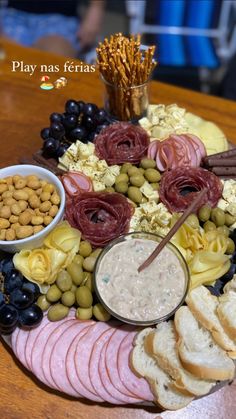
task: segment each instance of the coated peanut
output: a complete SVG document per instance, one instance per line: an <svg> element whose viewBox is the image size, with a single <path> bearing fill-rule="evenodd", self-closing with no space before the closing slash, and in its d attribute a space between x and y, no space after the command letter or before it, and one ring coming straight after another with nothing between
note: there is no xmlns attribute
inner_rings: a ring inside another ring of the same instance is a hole
<svg viewBox="0 0 236 419"><path fill-rule="evenodd" d="M0 240L5 240L6 234L6 229L0 229Z"/></svg>
<svg viewBox="0 0 236 419"><path fill-rule="evenodd" d="M51 209L52 205L50 201L45 201L39 206L39 210L44 213L49 211Z"/></svg>
<svg viewBox="0 0 236 419"><path fill-rule="evenodd" d="M11 206L11 213L15 215L19 215L22 211L18 203L14 204Z"/></svg>
<svg viewBox="0 0 236 419"><path fill-rule="evenodd" d="M51 195L51 200L52 204L57 205L59 205L60 201L60 199L59 195L55 192Z"/></svg>
<svg viewBox="0 0 236 419"><path fill-rule="evenodd" d="M20 200L19 199L18 204L22 211L25 211L28 205L26 201L22 200Z"/></svg>
<svg viewBox="0 0 236 419"><path fill-rule="evenodd" d="M20 228L20 223L18 222L11 224L11 229L12 227L15 231L19 226Z"/></svg>
<svg viewBox="0 0 236 419"><path fill-rule="evenodd" d="M33 226L33 228L34 234L35 234L43 230L45 228L41 225L35 225L37 226Z"/></svg>
<svg viewBox="0 0 236 419"><path fill-rule="evenodd" d="M53 205L50 209L49 211L49 215L52 217L55 217L56 213L57 215L58 210L58 206L57 205Z"/></svg>
<svg viewBox="0 0 236 419"><path fill-rule="evenodd" d="M3 200L4 205L10 206L18 202L13 198L7 198Z"/></svg>
<svg viewBox="0 0 236 419"><path fill-rule="evenodd" d="M23 200L27 201L29 197L29 195L26 191L20 190L15 190L13 193L13 198L15 198L17 200Z"/></svg>
<svg viewBox="0 0 236 419"><path fill-rule="evenodd" d="M10 225L10 224L9 220L8 220L4 218L0 218L0 229L5 229L9 227Z"/></svg>
<svg viewBox="0 0 236 419"><path fill-rule="evenodd" d="M42 202L47 201L49 201L51 197L51 196L50 192L42 192L40 196L40 198Z"/></svg>
<svg viewBox="0 0 236 419"><path fill-rule="evenodd" d="M10 177L6 177L5 180L8 185L12 185L13 184L13 180L12 176L8 176Z"/></svg>
<svg viewBox="0 0 236 419"><path fill-rule="evenodd" d="M19 217L15 215L11 215L9 219L9 221L11 224L18 223L19 219Z"/></svg>
<svg viewBox="0 0 236 419"><path fill-rule="evenodd" d="M0 194L1 194L7 191L8 189L8 188L7 184L0 184Z"/></svg>
<svg viewBox="0 0 236 419"><path fill-rule="evenodd" d="M55 189L53 184L48 183L48 185L47 183L44 187L43 185L43 192L49 192L51 194L53 193Z"/></svg>
<svg viewBox="0 0 236 419"><path fill-rule="evenodd" d="M23 189L26 185L26 180L22 178L20 179L19 180L15 182L15 188L18 189Z"/></svg>
<svg viewBox="0 0 236 419"><path fill-rule="evenodd" d="M45 226L46 224L46 226L50 224L52 222L53 218L49 215L45 216L44 215L43 222Z"/></svg>
<svg viewBox="0 0 236 419"><path fill-rule="evenodd" d="M33 227L31 226L21 226L17 228L16 229L16 236L19 240L20 239L26 238L32 235L33 233Z"/></svg>
<svg viewBox="0 0 236 419"><path fill-rule="evenodd" d="M27 182L27 186L32 189L35 190L39 189L41 187L40 182L37 178L37 180L35 180L31 179L33 180L28 180Z"/></svg>
<svg viewBox="0 0 236 419"><path fill-rule="evenodd" d="M40 188L35 191L35 192L37 196L40 196L42 192L42 188Z"/></svg>
<svg viewBox="0 0 236 419"><path fill-rule="evenodd" d="M2 198L4 199L8 198L12 198L12 196L13 192L8 190L6 191L2 194Z"/></svg>
<svg viewBox="0 0 236 419"><path fill-rule="evenodd" d="M5 240L10 241L15 240L16 236L16 231L14 229L10 228L11 229L6 230Z"/></svg>
<svg viewBox="0 0 236 419"><path fill-rule="evenodd" d="M19 216L19 223L22 225L26 225L30 224L32 217L32 216L29 211L25 210L27 211L22 212Z"/></svg>
<svg viewBox="0 0 236 419"><path fill-rule="evenodd" d="M3 206L0 210L0 217L3 218L9 219L11 215L11 208L7 206Z"/></svg>
<svg viewBox="0 0 236 419"><path fill-rule="evenodd" d="M36 224L36 226L44 224L43 223L43 219L44 221L43 217L39 216L35 216L37 215L33 216L32 216L31 220L31 224L35 226Z"/></svg>
<svg viewBox="0 0 236 419"><path fill-rule="evenodd" d="M31 207L32 208L34 209L39 207L40 205L40 200L38 196L36 195L32 195L31 197L30 195L29 202L29 203Z"/></svg>

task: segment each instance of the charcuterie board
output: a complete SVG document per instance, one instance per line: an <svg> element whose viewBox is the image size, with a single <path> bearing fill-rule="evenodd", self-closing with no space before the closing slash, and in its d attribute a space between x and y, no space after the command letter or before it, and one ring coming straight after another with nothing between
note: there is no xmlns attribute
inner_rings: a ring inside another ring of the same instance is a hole
<svg viewBox="0 0 236 419"><path fill-rule="evenodd" d="M65 105L65 114L51 113L49 127L42 130L43 147L28 161L21 162L32 164L3 169L0 173L1 197L1 248L6 252L1 259L0 327L2 335L22 364L47 386L75 398L88 399L96 403L157 405L170 410L180 409L195 399L215 391L234 379L236 350L234 321L229 313L235 300L235 209L234 151L230 152L223 133L214 125L190 114L176 105L151 105L147 110L147 115L137 123L114 121L107 112L93 104L70 99ZM137 269L188 206L201 188L207 188L207 193L196 212L181 227L150 270L137 278ZM216 135L220 140L215 144L212 140Z"/></svg>

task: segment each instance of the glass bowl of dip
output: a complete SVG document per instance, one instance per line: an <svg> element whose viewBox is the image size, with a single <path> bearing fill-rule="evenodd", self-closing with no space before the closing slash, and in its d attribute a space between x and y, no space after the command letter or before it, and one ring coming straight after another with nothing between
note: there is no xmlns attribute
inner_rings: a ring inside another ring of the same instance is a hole
<svg viewBox="0 0 236 419"><path fill-rule="evenodd" d="M158 243L162 240L161 236L152 233L140 232L133 232L119 237L106 246L100 254L96 263L93 275L95 291L100 301L103 305L113 316L126 323L144 326L156 324L167 319L172 316L175 312L184 302L188 289L190 280L190 276L187 264L183 257L175 245L169 242L151 264L139 274L137 270L139 266L143 263L156 247Z"/></svg>

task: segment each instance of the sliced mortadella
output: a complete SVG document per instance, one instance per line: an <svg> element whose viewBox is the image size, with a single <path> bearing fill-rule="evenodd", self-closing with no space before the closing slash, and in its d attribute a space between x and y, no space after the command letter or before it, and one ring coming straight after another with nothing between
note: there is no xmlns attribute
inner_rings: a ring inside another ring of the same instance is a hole
<svg viewBox="0 0 236 419"><path fill-rule="evenodd" d="M90 178L81 172L76 172L72 171L62 175L61 179L64 187L66 191L69 196L75 196L84 191L88 192L92 191L92 182Z"/></svg>
<svg viewBox="0 0 236 419"><path fill-rule="evenodd" d="M147 153L148 158L154 159L155 161L157 151L160 141L156 140L152 141L149 145L148 150L148 155Z"/></svg>

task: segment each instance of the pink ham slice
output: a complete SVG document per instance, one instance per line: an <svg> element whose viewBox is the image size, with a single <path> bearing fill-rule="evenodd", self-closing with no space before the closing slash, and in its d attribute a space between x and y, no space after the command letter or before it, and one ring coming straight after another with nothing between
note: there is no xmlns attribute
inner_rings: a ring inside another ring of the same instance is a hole
<svg viewBox="0 0 236 419"><path fill-rule="evenodd" d="M114 387L121 393L131 398L135 398L136 402L140 401L135 394L129 391L124 385L119 377L117 361L118 357L118 352L121 341L131 332L134 331L134 327L128 325L124 325L117 329L114 333L109 340L107 345L106 354L106 358L105 360L108 374L111 381Z"/></svg>
<svg viewBox="0 0 236 419"><path fill-rule="evenodd" d="M148 158L155 159L158 148L160 141L156 140L155 140L151 142L148 148Z"/></svg>
<svg viewBox="0 0 236 419"><path fill-rule="evenodd" d="M42 364L42 359L44 350L47 344L47 340L48 340L52 332L58 325L62 324L69 319L70 319L75 316L74 315L74 311L71 310L67 318L62 320L58 322L50 322L40 329L39 333L34 343L34 346L31 355L31 367L33 372L38 379L44 383L44 384L49 385L49 384L45 377L43 373ZM56 389L56 386L52 387Z"/></svg>
<svg viewBox="0 0 236 419"><path fill-rule="evenodd" d="M50 357L50 370L52 378L58 390L75 397L82 397L78 392L77 393L71 385L68 379L67 373L66 356L70 345L73 340L78 334L81 331L86 328L90 325L90 321L82 321L74 320L72 324L60 335L55 344L52 350Z"/></svg>
<svg viewBox="0 0 236 419"><path fill-rule="evenodd" d="M40 325L40 328L38 327L34 329L33 329L28 333L28 337L26 342L25 353L25 358L28 370L32 370L31 360L31 356L33 349L35 340L40 332L40 329L44 327L44 325L48 324L49 322L46 315L45 314Z"/></svg>
<svg viewBox="0 0 236 419"><path fill-rule="evenodd" d="M104 344L104 345L101 351L99 363L99 373L102 383L106 390L110 395L124 404L133 404L141 401L139 400L141 399L137 399L124 394L119 391L113 384L108 373L108 371L106 363L106 354L108 343L109 341ZM113 370L109 372L113 375ZM114 332L111 336L113 336Z"/></svg>
<svg viewBox="0 0 236 419"><path fill-rule="evenodd" d="M75 391L82 395L81 396L96 402L102 402L103 400L92 392L88 391L81 381L80 381L76 371L75 362L75 355L76 349L79 344L80 339L89 332L90 328L94 326L94 322L90 322L91 325L79 332L72 342L67 353L66 358L66 365L68 378L72 387L73 387Z"/></svg>
<svg viewBox="0 0 236 419"><path fill-rule="evenodd" d="M115 404L125 404L116 398L112 395L113 387L110 382L109 377L108 380L109 392L108 392L101 379L99 372L99 365L101 352L105 344L106 344L114 330L113 328L109 328L109 329L102 333L102 334L96 341L93 346L89 362L89 374L90 380L95 391L101 398L110 403ZM105 353L104 358L105 360Z"/></svg>
<svg viewBox="0 0 236 419"><path fill-rule="evenodd" d="M146 380L142 378L138 378L132 371L130 367L129 360L130 354L133 348L132 343L137 332L130 332L121 342L118 352L118 370L120 378L122 382L127 389L129 391L133 393L138 397L146 401L153 401L153 395Z"/></svg>
<svg viewBox="0 0 236 419"><path fill-rule="evenodd" d="M75 352L75 365L78 377L80 381L86 389L92 393L97 397L97 394L94 389L90 380L89 371L89 362L93 347L94 344L104 331L105 331L111 328L107 323L101 322L96 322L94 326L90 328L90 330L80 339ZM103 400L102 398L99 399Z"/></svg>
<svg viewBox="0 0 236 419"><path fill-rule="evenodd" d="M24 367L28 369L26 361L25 354L26 342L28 337L29 331L27 331L20 329L18 334L16 338L15 349L15 354L20 361L24 366Z"/></svg>
<svg viewBox="0 0 236 419"><path fill-rule="evenodd" d="M51 322L51 328L50 335L44 348L44 350L42 356L42 361L41 365L44 377L50 387L58 389L57 388L57 387L53 380L51 373L50 366L50 359L51 353L55 344L57 340L65 330L66 330L77 320L73 319L68 319L63 322L55 328L55 324Z"/></svg>

